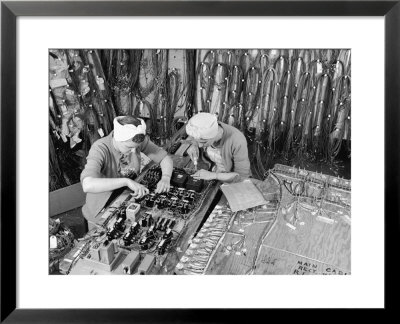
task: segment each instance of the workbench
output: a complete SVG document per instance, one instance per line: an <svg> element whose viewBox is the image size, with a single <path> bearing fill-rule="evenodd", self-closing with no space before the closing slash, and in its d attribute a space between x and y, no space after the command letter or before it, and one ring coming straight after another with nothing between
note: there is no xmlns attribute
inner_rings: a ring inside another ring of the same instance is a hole
<svg viewBox="0 0 400 324"><path fill-rule="evenodd" d="M183 224L173 248L163 256L158 256L154 252L155 262L148 274L164 275L169 274L221 274L225 275L266 274L294 274L298 275L317 274L329 274L345 275L351 273L351 184L349 180L276 164L264 181L253 179L248 179L258 190L265 200L263 204L246 210L232 211L227 199L220 191L221 182L210 181L202 195L200 205ZM91 240L104 234L104 229L112 217L113 208L109 208L98 215L97 228L89 232L86 236L64 259L60 264L61 272L71 274L124 274L120 265L129 252L120 248L115 250L120 260L114 261L113 270L95 267L86 257ZM172 155L175 167L193 171L194 167L188 156ZM110 206L120 206L129 196L129 190L125 190ZM138 177L139 182L148 169L152 167L151 162Z"/></svg>

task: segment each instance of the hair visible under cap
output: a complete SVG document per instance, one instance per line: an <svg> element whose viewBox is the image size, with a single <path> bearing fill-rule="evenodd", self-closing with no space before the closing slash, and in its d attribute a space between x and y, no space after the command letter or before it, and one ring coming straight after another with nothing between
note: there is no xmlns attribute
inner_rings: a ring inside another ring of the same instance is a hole
<svg viewBox="0 0 400 324"><path fill-rule="evenodd" d="M118 122L122 125L132 124L133 125L136 127L140 125L141 125L141 121L137 118L132 116L127 115L129 116L124 116L118 119ZM140 143L144 141L145 137L145 135L143 134L136 134L131 140L136 143Z"/></svg>

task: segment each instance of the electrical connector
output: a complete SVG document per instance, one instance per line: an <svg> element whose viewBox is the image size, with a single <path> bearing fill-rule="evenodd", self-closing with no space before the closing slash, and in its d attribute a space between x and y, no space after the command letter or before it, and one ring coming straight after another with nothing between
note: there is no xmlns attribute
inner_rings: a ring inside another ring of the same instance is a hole
<svg viewBox="0 0 400 324"><path fill-rule="evenodd" d="M138 268L138 273L141 275L145 275L149 274L152 268L155 263L155 258L153 255L147 254L141 263Z"/></svg>

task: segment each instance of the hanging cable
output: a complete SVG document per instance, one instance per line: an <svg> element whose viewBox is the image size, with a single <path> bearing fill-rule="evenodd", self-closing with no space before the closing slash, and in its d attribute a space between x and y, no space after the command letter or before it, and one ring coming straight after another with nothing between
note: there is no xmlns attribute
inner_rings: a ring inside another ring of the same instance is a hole
<svg viewBox="0 0 400 324"><path fill-rule="evenodd" d="M196 89L196 73L195 66L196 50L186 50L185 54L186 58L187 75L186 80L187 78L187 88L186 99L187 103L186 112L188 118L192 118L194 111L194 101Z"/></svg>

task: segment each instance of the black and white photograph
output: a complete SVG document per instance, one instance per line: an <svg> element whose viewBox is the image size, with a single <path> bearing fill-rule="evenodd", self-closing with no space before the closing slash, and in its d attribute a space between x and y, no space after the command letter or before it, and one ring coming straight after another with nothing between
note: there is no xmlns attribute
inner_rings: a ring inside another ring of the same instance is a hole
<svg viewBox="0 0 400 324"><path fill-rule="evenodd" d="M1 291L0 322L77 323L99 322L110 323L228 323L270 318L270 310L300 310L396 308L396 299L390 298L399 276L393 274L398 224L399 107L400 0L376 1L339 0L293 1L191 0L135 1L28 1L8 0L1 3L1 215Z"/></svg>
<svg viewBox="0 0 400 324"><path fill-rule="evenodd" d="M48 52L49 144L49 227L48 274L53 275L351 275L351 72L352 50L348 48L160 48L50 48Z"/></svg>

